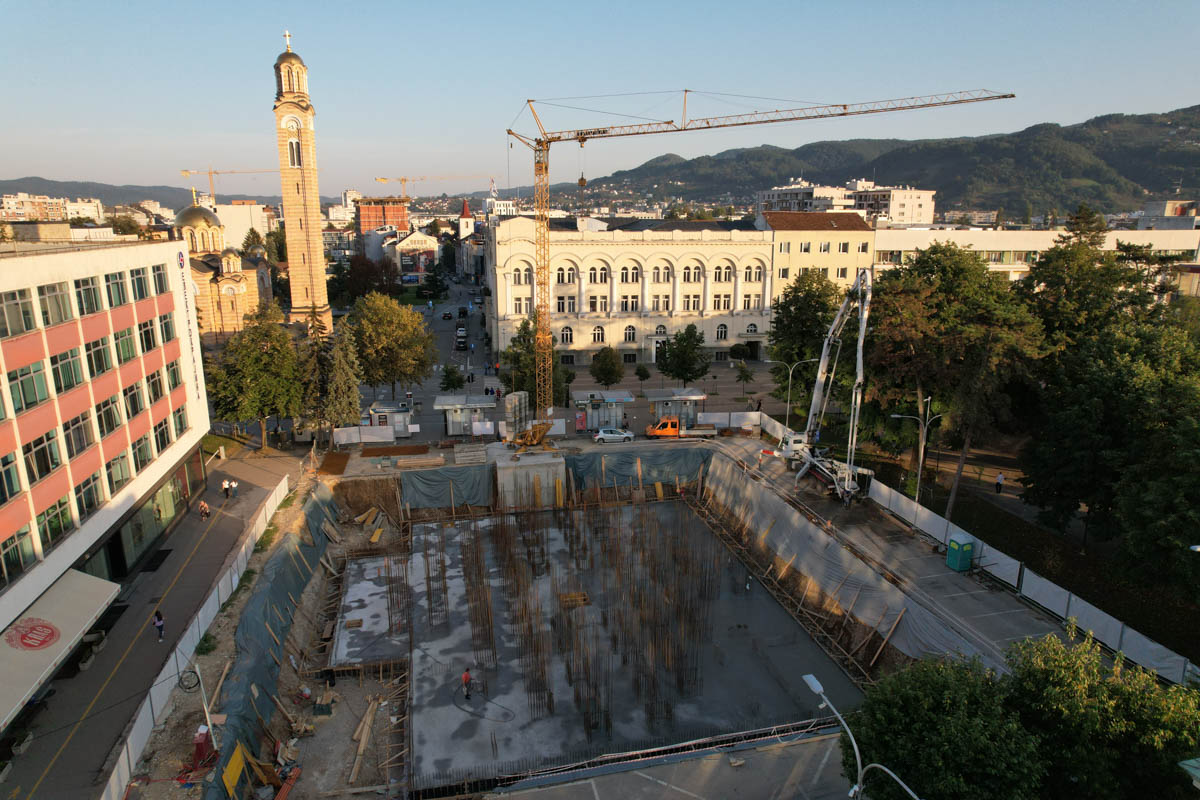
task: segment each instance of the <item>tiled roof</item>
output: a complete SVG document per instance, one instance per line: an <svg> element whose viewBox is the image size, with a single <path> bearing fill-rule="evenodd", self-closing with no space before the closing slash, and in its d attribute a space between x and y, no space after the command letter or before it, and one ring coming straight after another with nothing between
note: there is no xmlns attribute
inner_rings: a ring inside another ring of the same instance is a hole
<svg viewBox="0 0 1200 800"><path fill-rule="evenodd" d="M831 212L792 212L776 211L763 213L769 228L779 231L856 231L869 232L874 230L859 214Z"/></svg>

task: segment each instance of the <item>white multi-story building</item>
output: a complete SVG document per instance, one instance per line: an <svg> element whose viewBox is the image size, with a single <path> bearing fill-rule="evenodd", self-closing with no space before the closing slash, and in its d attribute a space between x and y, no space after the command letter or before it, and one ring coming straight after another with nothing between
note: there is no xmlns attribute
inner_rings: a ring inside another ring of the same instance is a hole
<svg viewBox="0 0 1200 800"><path fill-rule="evenodd" d="M613 345L626 363L653 362L662 342L689 324L696 324L717 361L728 359L733 344L746 344L751 359L764 356L772 303L787 283L804 269L823 268L853 276L855 268L872 264L874 231L855 214L771 214L766 215L762 230L745 222L636 220L603 222L587 218L550 222L550 268L553 291L552 324L565 363L586 364L601 347ZM490 288L489 331L497 348L506 348L521 321L533 313L534 220L525 216L490 221L486 234L484 279Z"/></svg>
<svg viewBox="0 0 1200 800"><path fill-rule="evenodd" d="M78 198L74 201L66 200L66 215L68 220L77 217L89 218L98 223L104 222L104 213L102 201L94 198Z"/></svg>
<svg viewBox="0 0 1200 800"><path fill-rule="evenodd" d="M182 241L66 245L35 242L0 244L0 440L0 628L9 647L0 647L0 730L62 661L186 511L206 483L200 441L210 426L186 246Z"/></svg>
<svg viewBox="0 0 1200 800"><path fill-rule="evenodd" d="M878 186L872 181L860 179L849 181L843 186L824 186L803 181L758 192L756 197L758 211L831 212L850 211L858 213L878 227L925 225L932 224L934 219L934 191L902 187Z"/></svg>
<svg viewBox="0 0 1200 800"><path fill-rule="evenodd" d="M252 201L242 201L236 200L229 204L219 204L212 208L225 228L224 239L228 246L240 249L247 233L252 228L264 237L269 229L266 207Z"/></svg>
<svg viewBox="0 0 1200 800"><path fill-rule="evenodd" d="M485 215L489 218L500 216L512 216L518 213L516 202L510 199L501 199L490 197L484 198L483 210Z"/></svg>
<svg viewBox="0 0 1200 800"><path fill-rule="evenodd" d="M880 229L875 234L875 263L878 268L886 268L902 264L917 252L937 243L950 243L973 250L981 254L991 270L1005 274L1009 279L1016 280L1028 274L1029 267L1045 251L1054 246L1064 231L918 229ZM1157 252L1182 256L1185 261L1196 261L1200 256L1200 230L1122 230L1107 232L1102 248L1106 251L1116 251L1118 242L1139 245L1147 245Z"/></svg>

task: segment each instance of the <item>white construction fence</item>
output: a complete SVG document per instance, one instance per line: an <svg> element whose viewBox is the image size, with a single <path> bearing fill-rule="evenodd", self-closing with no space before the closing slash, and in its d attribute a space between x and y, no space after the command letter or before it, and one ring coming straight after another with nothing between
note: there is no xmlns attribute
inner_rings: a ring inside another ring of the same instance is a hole
<svg viewBox="0 0 1200 800"><path fill-rule="evenodd" d="M172 654L154 682L127 730L124 745L104 766L111 771L100 800L122 800L125 796L128 783L155 726L162 723L172 710L169 698L182 673L188 669L197 645L225 602L234 592L250 559L255 545L266 529L273 514L289 491L289 479L285 475L262 504L259 511L244 532L237 550L229 555L226 569L216 581L205 601L190 622ZM206 685L208 692L214 687Z"/></svg>
<svg viewBox="0 0 1200 800"><path fill-rule="evenodd" d="M1184 657L1157 643L1086 601L1029 569L1022 563L877 480L872 480L868 495L876 503L944 546L951 535L958 533L969 535L976 543L974 562L976 566L1013 590L1062 620L1073 617L1081 629L1092 632L1095 639L1115 651L1120 651L1130 660L1146 668L1156 670L1161 677L1172 682L1185 683L1192 679L1200 679L1200 668Z"/></svg>

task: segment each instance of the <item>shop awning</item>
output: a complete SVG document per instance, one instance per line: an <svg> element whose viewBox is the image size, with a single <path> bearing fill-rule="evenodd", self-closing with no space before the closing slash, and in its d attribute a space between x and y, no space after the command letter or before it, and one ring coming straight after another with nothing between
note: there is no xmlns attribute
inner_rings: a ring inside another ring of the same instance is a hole
<svg viewBox="0 0 1200 800"><path fill-rule="evenodd" d="M0 685L0 729L7 727L44 682L49 679L121 590L118 584L72 569L66 572L0 635L0 673L4 678Z"/></svg>

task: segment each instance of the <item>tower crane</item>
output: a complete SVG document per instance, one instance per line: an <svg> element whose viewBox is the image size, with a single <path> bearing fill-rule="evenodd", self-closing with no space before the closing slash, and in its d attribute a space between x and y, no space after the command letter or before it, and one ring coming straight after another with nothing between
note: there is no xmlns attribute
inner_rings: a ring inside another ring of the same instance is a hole
<svg viewBox="0 0 1200 800"><path fill-rule="evenodd" d="M408 202L412 199L406 195L406 184L429 180L451 180L485 178L489 178L493 176L482 174L472 174L470 175L443 175L421 176L383 177L376 177L375 181L379 183L398 182L401 184L400 200Z"/></svg>
<svg viewBox="0 0 1200 800"><path fill-rule="evenodd" d="M854 116L931 108L1014 98L1015 94L980 90L974 90L860 103L806 106L797 108L687 119L687 101L690 90L683 90L683 105L680 119L555 131L547 131L534 106L535 100L528 100L526 104L538 129L536 134L520 134L508 128L507 134L530 148L534 161L535 250L535 343L536 419L547 426L552 415L553 393L553 342L550 326L549 207L549 152L552 144L574 140L582 146L589 140L706 130L784 122Z"/></svg>
<svg viewBox="0 0 1200 800"><path fill-rule="evenodd" d="M275 173L279 173L279 168L269 169L247 170L215 170L210 167L207 169L184 169L180 171L182 176L187 177L192 175L207 174L210 187L210 197L214 205L216 204L215 185L214 177L217 175L234 174L254 174Z"/></svg>

